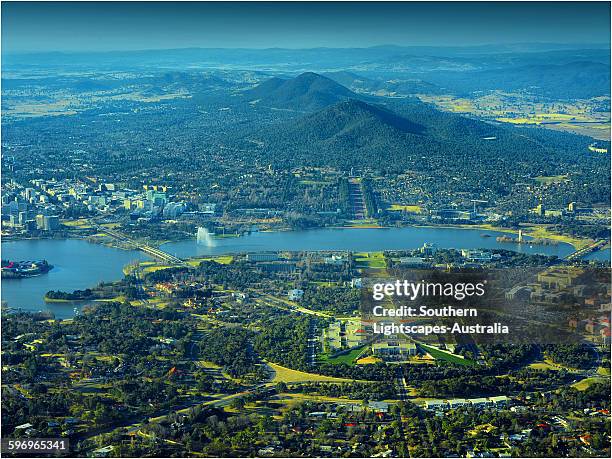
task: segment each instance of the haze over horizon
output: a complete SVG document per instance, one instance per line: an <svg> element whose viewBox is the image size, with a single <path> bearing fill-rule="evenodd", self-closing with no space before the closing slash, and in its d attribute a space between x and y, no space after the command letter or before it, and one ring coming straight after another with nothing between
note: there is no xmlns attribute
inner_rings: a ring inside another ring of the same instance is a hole
<svg viewBox="0 0 612 459"><path fill-rule="evenodd" d="M568 42L510 42L494 43L487 43L467 45L447 45L443 44L435 45L399 45L395 43L386 43L368 46L323 46L301 47L296 48L279 46L271 47L254 47L240 46L232 47L182 46L167 48L162 47L148 48L93 50L78 49L52 50L20 50L16 51L2 50L2 54L11 55L61 54L98 54L129 53L182 50L198 50L261 51L288 50L286 51L304 51L322 49L337 50L391 48L433 49L437 48L444 49L473 49L491 47L535 47L539 46L543 47L575 49L585 47L585 48L606 49L610 48L611 43L591 42L586 43Z"/></svg>
<svg viewBox="0 0 612 459"><path fill-rule="evenodd" d="M363 48L379 46L424 46L451 47L532 43L590 45L610 44L610 7L608 2L450 3L446 2L424 3L419 2L407 3L388 2L380 3L299 2L283 3L261 2L237 3L209 3L127 2L123 3L79 2L2 2L2 53L42 52L94 52L192 48L268 49L273 48L299 49L325 47L330 48Z"/></svg>

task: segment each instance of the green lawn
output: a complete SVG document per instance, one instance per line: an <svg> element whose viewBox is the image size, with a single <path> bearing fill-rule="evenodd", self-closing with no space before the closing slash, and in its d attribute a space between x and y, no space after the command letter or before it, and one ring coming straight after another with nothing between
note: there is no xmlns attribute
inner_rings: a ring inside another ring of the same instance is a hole
<svg viewBox="0 0 612 459"><path fill-rule="evenodd" d="M429 346L419 343L418 346L419 346L433 357L438 360L443 360L452 363L465 366L473 366L477 363L472 360L468 359L463 359L459 357L453 355L439 350L433 347Z"/></svg>
<svg viewBox="0 0 612 459"><path fill-rule="evenodd" d="M596 383L605 383L606 379L607 378L597 377L590 377L581 380L571 386L580 391L583 391L587 389L592 385Z"/></svg>
<svg viewBox="0 0 612 459"><path fill-rule="evenodd" d="M386 267L386 264L383 252L360 252L355 254L355 261L358 267L363 267L373 269L382 269Z"/></svg>
<svg viewBox="0 0 612 459"><path fill-rule="evenodd" d="M206 261L213 261L220 264L230 264L233 260L233 256L229 255L221 255L223 256L205 257L192 258L187 260L187 264L191 266L198 267L201 262Z"/></svg>
<svg viewBox="0 0 612 459"><path fill-rule="evenodd" d="M321 362L335 364L341 364L354 365L356 360L366 351L368 345L365 345L354 349L344 354L339 355L334 357L330 357L327 355L321 355L319 358Z"/></svg>

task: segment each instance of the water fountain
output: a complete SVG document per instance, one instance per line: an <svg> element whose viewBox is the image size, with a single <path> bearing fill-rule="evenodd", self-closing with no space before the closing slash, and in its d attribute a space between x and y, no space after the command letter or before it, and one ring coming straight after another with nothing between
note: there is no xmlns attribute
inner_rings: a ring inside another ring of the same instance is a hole
<svg viewBox="0 0 612 459"><path fill-rule="evenodd" d="M215 242L211 234L206 228L202 227L198 227L196 237L197 244L202 245L204 245L208 247L212 247L215 246Z"/></svg>

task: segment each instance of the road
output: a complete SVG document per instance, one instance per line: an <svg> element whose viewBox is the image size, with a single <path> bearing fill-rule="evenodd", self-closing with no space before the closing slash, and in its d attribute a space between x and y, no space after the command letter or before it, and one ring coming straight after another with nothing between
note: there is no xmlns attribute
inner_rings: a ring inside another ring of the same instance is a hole
<svg viewBox="0 0 612 459"><path fill-rule="evenodd" d="M307 343L307 351L308 355L307 358L309 366L313 367L316 363L316 358L318 341L317 337L318 335L318 331L314 321L310 321Z"/></svg>
<svg viewBox="0 0 612 459"><path fill-rule="evenodd" d="M599 249L606 245L608 241L601 239L589 245L570 254L563 258L568 261L579 259L586 255Z"/></svg>
<svg viewBox="0 0 612 459"><path fill-rule="evenodd" d="M408 390L404 375L402 370L399 364L396 373L396 383L398 390L397 397L398 395L399 400L404 401L408 400Z"/></svg>
<svg viewBox="0 0 612 459"><path fill-rule="evenodd" d="M265 382L256 385L244 391L227 395L217 399L204 401L196 400L177 406L160 410L154 413L152 417L146 418L147 423L143 424L144 419L141 416L128 419L109 427L97 428L86 433L75 437L80 441L87 440L94 440L94 437L109 433L120 428L126 428L138 431L142 427L152 423L158 423L175 414L186 414L192 409L198 406L207 407L224 407L229 405L237 398L256 392L257 390L267 386L270 387L274 385L270 382Z"/></svg>
<svg viewBox="0 0 612 459"><path fill-rule="evenodd" d="M179 265L186 265L186 263L181 259L158 248L155 248L143 243L138 242L127 236L119 232L100 225L95 225L96 230L102 233L104 233L120 241L157 259L170 264Z"/></svg>
<svg viewBox="0 0 612 459"><path fill-rule="evenodd" d="M269 294L261 293L254 291L249 294L258 302L260 302L267 306L288 311L289 311L316 316L327 318L333 318L330 314L320 311L311 310L293 302L275 297Z"/></svg>
<svg viewBox="0 0 612 459"><path fill-rule="evenodd" d="M398 398L402 401L408 400L408 390L405 378L401 366L398 366L396 372L396 384L398 388ZM406 440L407 435L404 426L404 422L402 419L401 413L398 410L397 419L399 423L401 437L404 442L405 449L408 453L409 457L411 457L410 449Z"/></svg>

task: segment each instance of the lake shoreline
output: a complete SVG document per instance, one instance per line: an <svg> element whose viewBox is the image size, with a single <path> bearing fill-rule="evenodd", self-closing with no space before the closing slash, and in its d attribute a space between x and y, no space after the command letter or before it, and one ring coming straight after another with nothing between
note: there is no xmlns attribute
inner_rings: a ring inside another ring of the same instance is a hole
<svg viewBox="0 0 612 459"><path fill-rule="evenodd" d="M492 231L518 235L519 229L504 227L497 227L487 223L469 224L428 224L413 224L397 226L382 226L377 224L355 225L327 226L303 229L281 228L251 231L240 234L222 235L211 235L213 240L236 239L242 238L255 233L284 233L327 230L325 229L342 230L366 230L378 229L382 230L412 228L451 229L459 229ZM576 251L593 242L591 239L574 237L555 232L547 232L547 225L526 223L523 234L529 238L538 239L547 239L553 241L561 242L571 245ZM91 243L127 251L134 249L115 243L114 239L99 240L91 235L71 235L66 237L57 238L49 237L24 237L12 236L7 239L3 238L8 242L35 240L84 240ZM156 241L150 244L145 241L139 241L156 248L160 248L164 245L174 243L188 241L197 238L193 237L178 238L169 240ZM538 230L544 233L539 235Z"/></svg>
<svg viewBox="0 0 612 459"><path fill-rule="evenodd" d="M337 252L342 251L361 252L406 251L416 250L425 243L434 243L439 249L507 250L528 254L537 254L562 258L575 251L570 244L560 243L556 246L541 246L525 244L500 243L496 237L515 230L500 231L496 228L471 225L413 225L402 227L374 228L332 228L298 231L256 231L241 237L215 238L213 246L197 245L195 238L162 244L162 250L183 259L194 259L215 257L239 253L274 252ZM80 307L81 300L44 303L44 295L51 290L71 292L93 287L101 282L112 282L124 278L124 267L139 262L157 263L142 251L133 248L126 250L94 242L87 238L65 238L14 241L3 241L2 249L5 257L16 259L45 258L56 267L44 276L2 282L2 297L10 307L31 311L50 310L59 318L67 318L75 315L74 306ZM360 229L363 231L346 231L350 229ZM489 237L483 237L483 233L489 233ZM371 231L378 228L385 231Z"/></svg>

